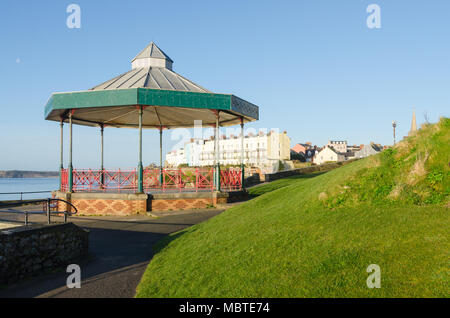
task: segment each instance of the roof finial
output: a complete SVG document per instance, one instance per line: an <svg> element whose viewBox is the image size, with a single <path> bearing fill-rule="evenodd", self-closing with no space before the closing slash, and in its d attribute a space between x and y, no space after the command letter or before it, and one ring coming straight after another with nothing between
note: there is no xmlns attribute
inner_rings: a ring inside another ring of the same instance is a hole
<svg viewBox="0 0 450 318"><path fill-rule="evenodd" d="M152 41L149 45L140 52L132 61L132 69L146 67L159 67L166 68L172 70L172 66L173 62L171 58L167 55Z"/></svg>

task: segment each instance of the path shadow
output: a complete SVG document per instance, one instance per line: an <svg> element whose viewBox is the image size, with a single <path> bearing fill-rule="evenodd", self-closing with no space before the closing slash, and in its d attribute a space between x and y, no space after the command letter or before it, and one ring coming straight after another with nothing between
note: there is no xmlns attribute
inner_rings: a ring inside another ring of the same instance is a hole
<svg viewBox="0 0 450 318"><path fill-rule="evenodd" d="M154 254L155 254L159 253L173 241L177 239L188 232L188 231L189 230L185 229L173 234L168 235L159 241L153 246L153 250ZM191 232L195 231L196 230L191 230Z"/></svg>
<svg viewBox="0 0 450 318"><path fill-rule="evenodd" d="M81 272L82 280L86 280L99 275L114 271L137 264L149 262L153 255L152 245L166 236L166 234L150 232L141 232L133 231L84 227L86 229L90 231L89 249L89 253L87 257L79 262ZM66 280L68 275L64 266L42 276L28 279L6 287L0 290L0 297L35 297L55 289L66 286Z"/></svg>
<svg viewBox="0 0 450 318"><path fill-rule="evenodd" d="M89 244L89 256L80 262L82 281L82 288L77 290L67 290L66 281L69 274L65 272L65 268L61 268L52 272L39 277L28 279L0 289L0 297L18 297L23 298L36 297L48 293L52 297L60 295L64 297L132 297L143 273L148 263L155 253L154 247L158 246L158 250L183 234L189 226L203 221L215 215L215 213L200 215L186 215L168 218L163 222L123 222L106 220L99 222L93 220L92 224L82 222L78 225L90 231ZM108 295L107 288L112 286L118 290L112 290ZM179 232L171 237L167 234ZM121 289L125 291L116 291Z"/></svg>

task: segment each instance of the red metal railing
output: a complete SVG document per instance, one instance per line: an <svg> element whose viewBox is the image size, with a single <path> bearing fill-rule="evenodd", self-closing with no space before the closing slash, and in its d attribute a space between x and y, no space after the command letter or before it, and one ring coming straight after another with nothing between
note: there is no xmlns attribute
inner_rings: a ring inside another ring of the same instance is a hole
<svg viewBox="0 0 450 318"><path fill-rule="evenodd" d="M111 190L119 192L127 190L130 191L135 191L137 188L137 176L136 169L123 170L123 169L112 170L74 169L73 172L73 191L78 192L105 191Z"/></svg>
<svg viewBox="0 0 450 318"><path fill-rule="evenodd" d="M168 190L187 191L214 190L213 179L214 170L211 168L204 169L198 168L194 170L190 169L163 169L161 174L161 169L144 169L143 180L143 186L145 191L157 190L161 190L165 191Z"/></svg>
<svg viewBox="0 0 450 318"><path fill-rule="evenodd" d="M161 189L160 174L160 169L144 169L143 172L143 185L144 191L148 191Z"/></svg>
<svg viewBox="0 0 450 318"><path fill-rule="evenodd" d="M143 187L145 192L158 191L206 191L204 190L212 191L215 189L214 184L214 168L178 169L161 169L148 168L143 170ZM106 169L102 170L86 169L73 169L73 183L72 188L74 192L134 192L137 190L138 174L136 169L120 170L122 169ZM238 190L242 188L241 181L241 169L228 169L226 170L221 170L221 188L225 190ZM68 169L61 169L61 191L68 191Z"/></svg>
<svg viewBox="0 0 450 318"><path fill-rule="evenodd" d="M221 189L226 190L239 190L242 188L241 175L242 172L241 169L237 169L229 168L231 169L221 170L220 172L221 176L220 180L221 185Z"/></svg>
<svg viewBox="0 0 450 318"><path fill-rule="evenodd" d="M63 192L67 192L69 190L68 187L68 170L66 169L61 169L60 173L61 181L61 185L60 190Z"/></svg>

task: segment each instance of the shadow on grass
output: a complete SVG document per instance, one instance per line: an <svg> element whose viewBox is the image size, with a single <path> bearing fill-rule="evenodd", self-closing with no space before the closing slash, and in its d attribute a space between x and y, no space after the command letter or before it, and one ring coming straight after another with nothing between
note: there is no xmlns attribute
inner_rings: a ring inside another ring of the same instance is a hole
<svg viewBox="0 0 450 318"><path fill-rule="evenodd" d="M313 178L328 172L329 171L323 171L319 172L305 174L301 174L287 177L275 180L269 183L264 184L256 186L248 190L248 197L251 199L273 191L282 188L292 185L296 180Z"/></svg>
<svg viewBox="0 0 450 318"><path fill-rule="evenodd" d="M306 179L313 178L325 173L330 172L328 171L319 171L321 172L317 172L306 174L302 174L291 176L284 178L283 179ZM282 179L279 179L275 181L282 180Z"/></svg>
<svg viewBox="0 0 450 318"><path fill-rule="evenodd" d="M173 241L177 239L188 232L188 231L193 232L196 230L194 229L190 229L192 230L186 229L185 229L178 232L166 236L157 242L153 247L153 253L156 254L160 252L166 247Z"/></svg>

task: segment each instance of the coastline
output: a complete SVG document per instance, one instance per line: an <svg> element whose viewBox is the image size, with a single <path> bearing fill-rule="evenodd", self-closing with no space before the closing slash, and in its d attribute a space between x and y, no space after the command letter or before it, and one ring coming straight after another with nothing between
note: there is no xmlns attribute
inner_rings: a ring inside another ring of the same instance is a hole
<svg viewBox="0 0 450 318"><path fill-rule="evenodd" d="M55 178L59 177L59 172L55 171L29 171L11 170L8 170L4 171L0 171L0 178L15 178L19 179L30 178Z"/></svg>
<svg viewBox="0 0 450 318"><path fill-rule="evenodd" d="M57 176L20 176L16 177L4 176L0 176L0 179L31 179L48 178L58 178L59 176L59 175Z"/></svg>

